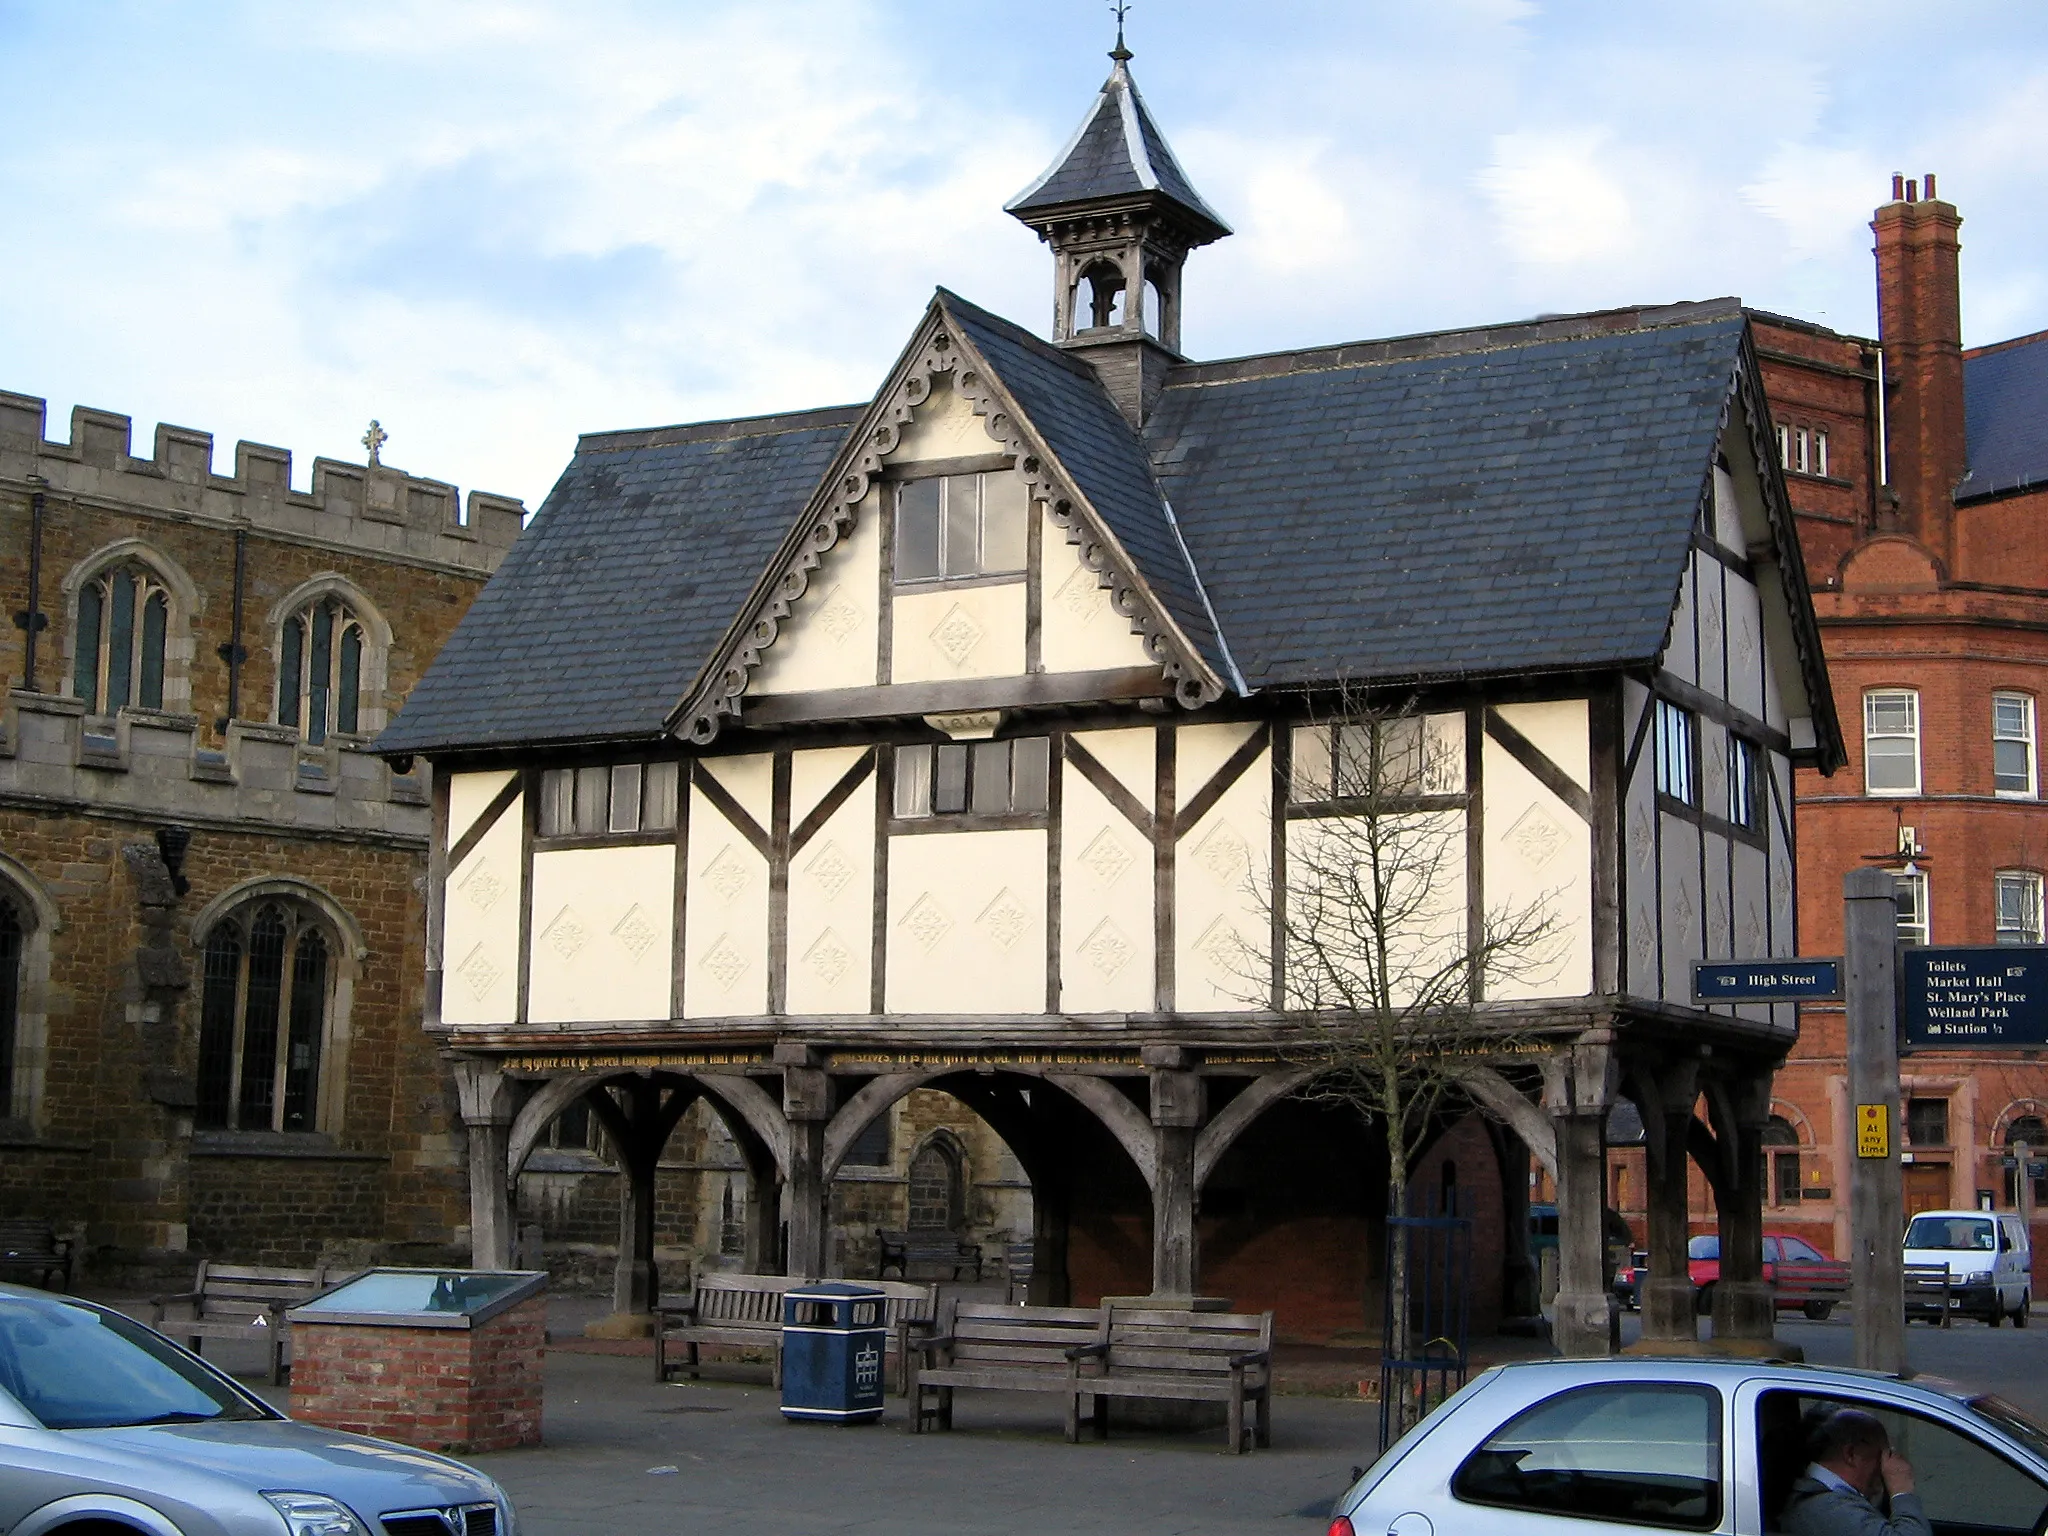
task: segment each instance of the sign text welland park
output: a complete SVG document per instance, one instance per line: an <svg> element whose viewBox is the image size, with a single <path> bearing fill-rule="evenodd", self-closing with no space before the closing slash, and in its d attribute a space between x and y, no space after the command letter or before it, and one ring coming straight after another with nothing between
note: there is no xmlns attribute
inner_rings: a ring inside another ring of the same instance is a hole
<svg viewBox="0 0 2048 1536"><path fill-rule="evenodd" d="M1995 946L1991 947L1910 947L1904 950L1904 1047L1909 1050L1971 1046L2030 1047L2048 1044L2048 946Z"/></svg>

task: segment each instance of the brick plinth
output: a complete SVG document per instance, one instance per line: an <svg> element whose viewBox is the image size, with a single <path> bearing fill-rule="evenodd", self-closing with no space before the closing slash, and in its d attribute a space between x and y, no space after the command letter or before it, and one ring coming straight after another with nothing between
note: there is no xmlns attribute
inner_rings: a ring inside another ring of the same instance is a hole
<svg viewBox="0 0 2048 1536"><path fill-rule="evenodd" d="M294 1322L291 1409L294 1418L337 1429L380 1437L434 1451L471 1454L539 1444L542 1436L542 1374L545 1339L543 1298L535 1296L469 1330Z"/></svg>

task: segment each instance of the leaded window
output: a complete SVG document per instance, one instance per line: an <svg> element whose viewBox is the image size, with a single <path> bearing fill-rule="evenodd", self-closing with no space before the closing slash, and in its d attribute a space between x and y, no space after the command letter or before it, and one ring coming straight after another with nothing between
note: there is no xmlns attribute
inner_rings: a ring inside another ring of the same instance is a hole
<svg viewBox="0 0 2048 1536"><path fill-rule="evenodd" d="M1697 805L1697 728L1695 716L1670 700L1658 699L1655 704L1657 790L1688 806Z"/></svg>
<svg viewBox="0 0 2048 1536"><path fill-rule="evenodd" d="M1005 741L908 745L895 749L894 807L898 819L1036 814L1047 810L1049 786L1049 740L1042 737Z"/></svg>
<svg viewBox="0 0 2048 1536"><path fill-rule="evenodd" d="M127 705L163 709L166 640L170 614L168 592L153 572L138 562L126 561L102 571L86 582L79 592L75 640L73 691L91 714L110 714Z"/></svg>
<svg viewBox="0 0 2048 1536"><path fill-rule="evenodd" d="M901 582L1022 573L1026 563L1028 493L1024 481L1012 472L927 477L904 481L896 489L894 576Z"/></svg>
<svg viewBox="0 0 2048 1536"><path fill-rule="evenodd" d="M266 899L235 910L216 925L204 943L196 1121L200 1126L240 1130L309 1131L317 1128L318 1080L332 992L332 951L323 926L298 904Z"/></svg>
<svg viewBox="0 0 2048 1536"><path fill-rule="evenodd" d="M276 719L281 724L297 727L304 740L318 745L332 732L351 735L360 732L362 684L367 643L363 623L344 600L332 594L323 594L286 619L281 632Z"/></svg>
<svg viewBox="0 0 2048 1536"><path fill-rule="evenodd" d="M1463 757L1455 716L1402 715L1381 719L1298 727L1292 733L1290 799L1297 804L1459 793L1463 787Z"/></svg>
<svg viewBox="0 0 2048 1536"><path fill-rule="evenodd" d="M1751 831L1760 831L1763 826L1762 808L1764 791L1762 750L1746 738L1730 733L1728 737L1728 820L1735 825Z"/></svg>
<svg viewBox="0 0 2048 1536"><path fill-rule="evenodd" d="M539 832L546 837L599 836L673 830L675 824L680 765L674 761L600 765L543 772Z"/></svg>

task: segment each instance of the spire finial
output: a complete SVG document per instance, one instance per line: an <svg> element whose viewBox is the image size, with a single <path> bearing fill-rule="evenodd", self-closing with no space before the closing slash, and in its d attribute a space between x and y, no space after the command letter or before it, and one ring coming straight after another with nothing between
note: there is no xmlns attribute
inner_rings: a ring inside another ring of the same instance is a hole
<svg viewBox="0 0 2048 1536"><path fill-rule="evenodd" d="M368 463L372 466L381 466L380 449L389 438L389 434L381 427L380 421L373 419L361 441L368 450Z"/></svg>
<svg viewBox="0 0 2048 1536"><path fill-rule="evenodd" d="M1124 34L1125 16L1130 7L1129 0L1111 0L1111 6L1117 22L1117 31L1115 47L1108 56L1120 66L1134 56L1126 46Z"/></svg>

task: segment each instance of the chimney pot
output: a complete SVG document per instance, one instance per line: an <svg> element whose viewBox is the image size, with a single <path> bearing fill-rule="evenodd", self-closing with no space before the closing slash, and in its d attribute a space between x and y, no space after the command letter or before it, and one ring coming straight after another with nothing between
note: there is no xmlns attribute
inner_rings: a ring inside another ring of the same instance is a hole
<svg viewBox="0 0 2048 1536"><path fill-rule="evenodd" d="M1930 172L1925 174L1923 182L1925 196L1928 201L1936 201L1936 180L1935 173Z"/></svg>
<svg viewBox="0 0 2048 1536"><path fill-rule="evenodd" d="M1894 173L1892 180L1892 201L1897 202L1905 200L1903 173Z"/></svg>
<svg viewBox="0 0 2048 1536"><path fill-rule="evenodd" d="M1918 181L1909 179L1906 183L1906 201L1910 204L1918 201Z"/></svg>

